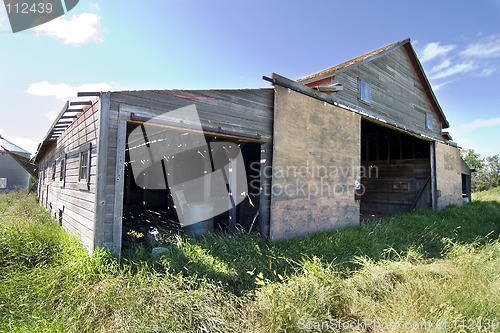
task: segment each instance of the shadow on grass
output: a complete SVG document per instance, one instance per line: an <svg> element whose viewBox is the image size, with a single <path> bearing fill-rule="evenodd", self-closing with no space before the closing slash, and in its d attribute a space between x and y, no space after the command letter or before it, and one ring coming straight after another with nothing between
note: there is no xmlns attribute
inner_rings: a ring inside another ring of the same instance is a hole
<svg viewBox="0 0 500 333"><path fill-rule="evenodd" d="M148 251L142 248L142 255L137 255L137 249L125 254L125 260L148 260L157 270L168 270L188 276L206 278L220 284L229 291L239 295L257 287L255 276L261 272L265 280L276 281L279 275L291 275L302 270L302 263L316 257L321 259L323 263L335 265L338 270L347 275L358 267L354 259L360 256L376 260L394 258L410 249L416 249L427 259L436 259L442 256L449 239L457 243L466 244L476 242L482 243L500 236L500 203L493 201L477 201L461 207L451 206L437 212L422 210L393 216L378 220L365 221L359 226L318 233L306 237L277 242L268 242L257 235L212 235L200 240L186 240L179 238L174 242L166 245L167 251L159 258L151 258Z"/></svg>

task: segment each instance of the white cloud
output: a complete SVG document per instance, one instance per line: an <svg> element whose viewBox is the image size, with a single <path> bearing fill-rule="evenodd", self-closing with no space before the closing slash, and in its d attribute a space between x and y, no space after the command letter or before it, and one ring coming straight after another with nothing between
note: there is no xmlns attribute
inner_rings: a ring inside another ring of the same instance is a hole
<svg viewBox="0 0 500 333"><path fill-rule="evenodd" d="M430 72L433 73L439 72L451 66L451 60L448 58L446 58L439 64L433 67Z"/></svg>
<svg viewBox="0 0 500 333"><path fill-rule="evenodd" d="M487 58L493 58L500 57L500 35L493 35L488 37L484 38L477 42L468 45L465 49L461 54L468 57Z"/></svg>
<svg viewBox="0 0 500 333"><path fill-rule="evenodd" d="M439 90L445 86L457 80L448 80L450 81L446 81L438 84L432 85L432 88L434 92L438 91Z"/></svg>
<svg viewBox="0 0 500 333"><path fill-rule="evenodd" d="M454 45L442 45L441 46L439 42L433 42L428 44L420 51L419 58L421 62L424 62L429 61L438 57L446 56L447 54L456 48L456 46Z"/></svg>
<svg viewBox="0 0 500 333"><path fill-rule="evenodd" d="M58 115L58 112L54 111L49 111L51 112L47 112L45 115L46 118L52 121L54 121Z"/></svg>
<svg viewBox="0 0 500 333"><path fill-rule="evenodd" d="M34 83L27 88L26 92L32 95L41 96L53 96L59 99L64 101L76 98L78 92L93 91L111 91L111 85L105 82L101 83L93 83L85 84L77 86L71 86L65 83L59 84L53 84L46 81Z"/></svg>
<svg viewBox="0 0 500 333"><path fill-rule="evenodd" d="M3 12L0 12L0 29L3 25L3 23L6 19L6 17Z"/></svg>
<svg viewBox="0 0 500 333"><path fill-rule="evenodd" d="M90 7L93 11L100 11L101 8L99 4L97 3L92 3L91 2Z"/></svg>
<svg viewBox="0 0 500 333"><path fill-rule="evenodd" d="M469 72L475 69L476 69L476 65L471 62L467 62L469 63L461 63L448 67L443 70L432 75L431 79L440 79L448 77L453 75L465 73Z"/></svg>
<svg viewBox="0 0 500 333"><path fill-rule="evenodd" d="M500 117L495 117L497 118L483 119L476 119L471 122L467 124L463 124L458 126L457 129L462 130L466 130L470 131L479 129L483 128L500 126Z"/></svg>
<svg viewBox="0 0 500 333"><path fill-rule="evenodd" d="M65 44L73 45L77 46L92 42L102 42L103 40L102 29L100 25L100 18L98 15L90 13L83 13L79 15L72 15L70 19L68 19L61 17L42 25L35 27L35 31L41 35L45 35L59 39Z"/></svg>
<svg viewBox="0 0 500 333"><path fill-rule="evenodd" d="M499 72L499 68L496 66L491 66L484 68L476 75L480 77L485 77L490 76Z"/></svg>

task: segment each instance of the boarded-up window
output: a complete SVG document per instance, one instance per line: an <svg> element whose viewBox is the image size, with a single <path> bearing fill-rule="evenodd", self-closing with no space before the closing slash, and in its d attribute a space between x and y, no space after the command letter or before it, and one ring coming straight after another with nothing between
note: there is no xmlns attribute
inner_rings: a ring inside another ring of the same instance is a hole
<svg viewBox="0 0 500 333"><path fill-rule="evenodd" d="M371 98L371 85L367 82L360 79L358 81L358 96L359 100L364 102L367 103L371 103L372 99Z"/></svg>
<svg viewBox="0 0 500 333"><path fill-rule="evenodd" d="M433 118L431 114L426 114L426 125L425 123L426 129L432 129L433 127Z"/></svg>

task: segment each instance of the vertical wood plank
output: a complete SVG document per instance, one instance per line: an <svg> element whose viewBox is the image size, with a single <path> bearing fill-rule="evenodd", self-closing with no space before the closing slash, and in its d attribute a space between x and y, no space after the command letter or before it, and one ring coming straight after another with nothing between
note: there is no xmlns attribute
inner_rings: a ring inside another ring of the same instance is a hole
<svg viewBox="0 0 500 333"><path fill-rule="evenodd" d="M105 231L104 222L105 222L106 190L107 163L108 145L109 113L110 115L110 93L103 93L100 98L100 116L98 136L97 159L97 171L96 194L94 225L93 231L94 233L94 248L104 246L104 235Z"/></svg>
<svg viewBox="0 0 500 333"><path fill-rule="evenodd" d="M261 153L260 176L260 184L261 190L259 202L260 220L260 232L263 237L267 239L269 238L270 224L270 217L271 213L270 209L271 203L272 178L269 173L271 173L272 163L272 159L273 143L271 139L268 142L261 144Z"/></svg>
<svg viewBox="0 0 500 333"><path fill-rule="evenodd" d="M432 209L435 210L437 209L437 192L436 171L436 165L435 148L435 144L434 142L430 142L430 150L431 182L431 195Z"/></svg>
<svg viewBox="0 0 500 333"><path fill-rule="evenodd" d="M126 132L127 124L126 120L120 119L118 122L116 159L115 183L114 200L113 236L113 253L119 258L121 254L122 240L122 225L123 205L124 183L124 170L126 143Z"/></svg>

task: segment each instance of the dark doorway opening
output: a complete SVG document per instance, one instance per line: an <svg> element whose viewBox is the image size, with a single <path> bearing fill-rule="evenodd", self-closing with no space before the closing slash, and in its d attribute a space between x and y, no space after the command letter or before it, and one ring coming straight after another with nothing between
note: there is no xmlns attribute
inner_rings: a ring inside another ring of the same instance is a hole
<svg viewBox="0 0 500 333"><path fill-rule="evenodd" d="M362 119L361 126L361 181L362 189L358 196L362 218L405 212L415 208L426 207L431 207L431 179L430 146L429 142L403 132Z"/></svg>
<svg viewBox="0 0 500 333"><path fill-rule="evenodd" d="M133 242L150 240L162 232L177 233L181 232L182 228L178 214L177 206L184 203L203 202L211 201L220 203L224 199L228 209L207 221L211 226L209 231L247 231L258 230L256 216L259 210L260 190L261 143L250 141L246 138L228 137L204 134L204 148L193 149L162 158L151 165L140 174L134 175L131 150L141 145L127 143L125 156L122 234L122 245L127 248ZM169 181L188 184L192 180L202 177L217 170L222 171L230 199L237 196L237 200L228 200L219 196L220 188L216 191L209 181L198 183L197 187L182 194L182 200ZM246 176L241 172L241 168L227 168L228 164L239 155L242 159ZM146 144L152 146L160 144L169 144L165 138L171 138L170 134L164 138L160 136L149 138ZM127 125L127 137L142 124L130 122ZM170 175L173 169L183 171ZM245 184L246 191L241 190L243 181ZM175 131L175 129L166 129L166 131Z"/></svg>

